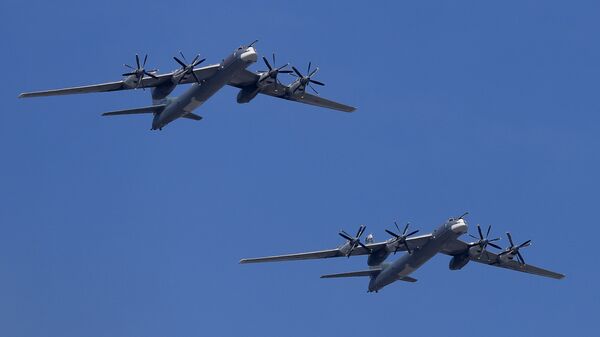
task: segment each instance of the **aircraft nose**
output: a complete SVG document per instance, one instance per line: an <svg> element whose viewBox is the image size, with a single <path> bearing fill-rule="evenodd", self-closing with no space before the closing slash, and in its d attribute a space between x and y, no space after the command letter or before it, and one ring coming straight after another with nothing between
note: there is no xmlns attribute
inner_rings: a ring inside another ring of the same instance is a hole
<svg viewBox="0 0 600 337"><path fill-rule="evenodd" d="M240 59L246 62L256 62L257 60L257 53L254 47L249 47L240 55Z"/></svg>
<svg viewBox="0 0 600 337"><path fill-rule="evenodd" d="M459 219L451 226L451 230L456 233L462 234L467 232L468 227L466 223L463 219Z"/></svg>

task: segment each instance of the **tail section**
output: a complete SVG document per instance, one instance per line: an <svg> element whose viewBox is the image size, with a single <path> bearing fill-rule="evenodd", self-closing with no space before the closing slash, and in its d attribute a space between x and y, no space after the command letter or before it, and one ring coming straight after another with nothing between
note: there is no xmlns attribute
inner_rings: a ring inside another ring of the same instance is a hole
<svg viewBox="0 0 600 337"><path fill-rule="evenodd" d="M145 107L130 109L120 110L103 113L102 116L114 116L118 115L141 114L148 114L152 113L152 114L161 112L166 108L166 104L161 104L157 105L154 105Z"/></svg>
<svg viewBox="0 0 600 337"><path fill-rule="evenodd" d="M358 277L369 277L373 278L380 274L383 269L384 268L379 267L371 269L351 272L331 274L322 275L321 278L337 278ZM397 276L397 280L401 281L410 282L416 282L417 279L407 276Z"/></svg>
<svg viewBox="0 0 600 337"><path fill-rule="evenodd" d="M382 270L382 268L373 268L373 269L358 271L332 274L322 275L321 278L336 278L357 277L374 277L378 275Z"/></svg>

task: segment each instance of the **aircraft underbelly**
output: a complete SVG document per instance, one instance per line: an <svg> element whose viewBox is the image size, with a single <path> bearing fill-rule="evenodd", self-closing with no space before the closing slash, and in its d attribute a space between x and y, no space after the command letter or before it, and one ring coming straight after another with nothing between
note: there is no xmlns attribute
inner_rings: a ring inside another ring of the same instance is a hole
<svg viewBox="0 0 600 337"><path fill-rule="evenodd" d="M199 107L218 91L224 87L238 71L245 69L247 65L242 62L235 61L224 68L218 70L216 74L210 78L205 80L200 84L195 84L187 91L180 96L161 114L160 119L161 127L193 111Z"/></svg>
<svg viewBox="0 0 600 337"><path fill-rule="evenodd" d="M440 251L446 239L440 237L429 242L419 249L410 254L405 255L393 263L387 268L382 271L376 278L371 287L372 287L371 291L378 290L396 281L403 276L407 276L411 274L428 261Z"/></svg>

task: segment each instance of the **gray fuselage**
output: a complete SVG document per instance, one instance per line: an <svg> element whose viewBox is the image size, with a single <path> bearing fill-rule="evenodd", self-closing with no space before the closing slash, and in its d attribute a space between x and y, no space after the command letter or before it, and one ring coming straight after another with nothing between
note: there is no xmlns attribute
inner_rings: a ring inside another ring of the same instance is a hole
<svg viewBox="0 0 600 337"><path fill-rule="evenodd" d="M432 237L423 245L414 249L411 254L407 253L395 261L390 264L385 266L382 271L378 275L371 278L369 285L369 292L382 290L382 288L411 274L443 249L444 245L449 241L457 238L467 232L467 223L462 219L451 219L434 231Z"/></svg>
<svg viewBox="0 0 600 337"><path fill-rule="evenodd" d="M176 98L167 99L167 106L162 112L155 114L152 125L153 130L162 128L171 122L190 113L201 105L222 88L234 77L237 72L246 68L257 60L257 55L256 50L252 47L240 47L222 61L216 73L212 76L198 83L193 84L191 88L186 91L180 96Z"/></svg>

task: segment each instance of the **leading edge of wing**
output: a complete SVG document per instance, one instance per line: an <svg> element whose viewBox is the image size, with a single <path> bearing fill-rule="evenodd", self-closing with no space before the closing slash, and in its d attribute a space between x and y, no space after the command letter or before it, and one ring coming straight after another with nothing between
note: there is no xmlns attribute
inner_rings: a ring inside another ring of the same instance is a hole
<svg viewBox="0 0 600 337"><path fill-rule="evenodd" d="M306 104L336 110L349 113L355 111L356 109L355 107L347 105L307 93L299 94L284 97L280 97L288 100ZM274 97L279 97L278 95Z"/></svg>
<svg viewBox="0 0 600 337"><path fill-rule="evenodd" d="M338 248L336 249L317 251L311 252L290 254L271 256L255 258L248 258L242 259L238 262L241 264L268 262L288 261L313 259L328 258L344 256Z"/></svg>

